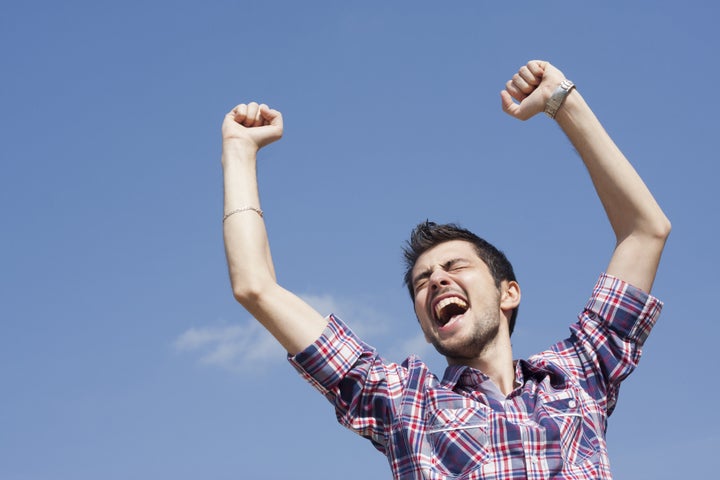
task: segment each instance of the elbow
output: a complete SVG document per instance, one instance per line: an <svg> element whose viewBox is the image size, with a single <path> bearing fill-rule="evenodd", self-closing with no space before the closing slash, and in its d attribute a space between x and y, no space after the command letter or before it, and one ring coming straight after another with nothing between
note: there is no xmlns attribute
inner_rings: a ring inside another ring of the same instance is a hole
<svg viewBox="0 0 720 480"><path fill-rule="evenodd" d="M268 280L262 280L256 279L252 281L232 281L232 290L234 299L248 309L255 305L259 304L271 285L275 283Z"/></svg>
<svg viewBox="0 0 720 480"><path fill-rule="evenodd" d="M661 211L659 214L650 218L646 218L634 225L626 234L617 236L617 246L629 240L633 243L644 245L644 248L650 248L662 250L671 232L672 226L670 221Z"/></svg>
<svg viewBox="0 0 720 480"><path fill-rule="evenodd" d="M666 217L665 218L665 226L664 237L666 240L669 236L672 230L672 225L670 220Z"/></svg>
<svg viewBox="0 0 720 480"><path fill-rule="evenodd" d="M653 236L664 243L670 235L672 229L672 225L669 219L663 214L654 222L653 231Z"/></svg>
<svg viewBox="0 0 720 480"><path fill-rule="evenodd" d="M233 296L236 301L242 305L247 307L248 306L258 302L261 297L259 290L255 289L248 288L244 287L246 286L238 287L233 286Z"/></svg>
<svg viewBox="0 0 720 480"><path fill-rule="evenodd" d="M631 235L638 239L649 248L653 245L660 250L664 249L667 240L671 232L672 226L670 221L664 214L660 214L659 216L644 224L642 228L636 231L636 234Z"/></svg>

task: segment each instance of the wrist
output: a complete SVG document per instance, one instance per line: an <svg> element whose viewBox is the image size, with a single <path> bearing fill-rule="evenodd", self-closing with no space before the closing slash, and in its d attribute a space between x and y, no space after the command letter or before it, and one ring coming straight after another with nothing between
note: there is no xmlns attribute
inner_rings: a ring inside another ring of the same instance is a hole
<svg viewBox="0 0 720 480"><path fill-rule="evenodd" d="M554 90L546 102L544 112L551 118L555 119L558 113L572 91L575 90L575 84L569 80L564 79Z"/></svg>
<svg viewBox="0 0 720 480"><path fill-rule="evenodd" d="M589 108L585 102L585 100L577 89L573 89L567 96L562 106L557 113L555 119L561 126L569 122L574 123L581 120Z"/></svg>
<svg viewBox="0 0 720 480"><path fill-rule="evenodd" d="M251 142L233 138L234 139L223 139L222 148L222 161L223 165L227 165L229 163L234 163L238 161L255 161L259 149L258 146Z"/></svg>

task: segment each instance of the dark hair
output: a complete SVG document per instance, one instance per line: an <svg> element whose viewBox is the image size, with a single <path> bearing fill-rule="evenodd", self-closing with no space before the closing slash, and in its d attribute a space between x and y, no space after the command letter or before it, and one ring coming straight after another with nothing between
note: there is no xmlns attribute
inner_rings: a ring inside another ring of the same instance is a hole
<svg viewBox="0 0 720 480"><path fill-rule="evenodd" d="M411 298L414 302L414 291L412 283L412 270L419 257L425 252L442 243L454 240L462 240L471 243L475 248L477 255L488 267L497 287L499 287L502 281L516 281L513 267L503 252L485 240L479 237L470 231L455 224L438 224L429 221L425 221L414 228L406 245L403 250L406 269L404 277L404 282L408 289ZM512 312L509 324L509 331L512 335L519 308L515 308Z"/></svg>

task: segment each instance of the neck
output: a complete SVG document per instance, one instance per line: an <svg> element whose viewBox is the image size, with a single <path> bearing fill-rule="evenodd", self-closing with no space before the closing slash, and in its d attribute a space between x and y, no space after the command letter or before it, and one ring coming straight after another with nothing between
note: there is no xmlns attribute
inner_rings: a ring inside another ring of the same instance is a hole
<svg viewBox="0 0 720 480"><path fill-rule="evenodd" d="M513 361L512 348L509 335L501 335L496 336L493 342L487 345L477 357L470 359L447 358L448 365L463 365L471 367L480 371L489 377L504 395L510 394L515 389L515 370Z"/></svg>

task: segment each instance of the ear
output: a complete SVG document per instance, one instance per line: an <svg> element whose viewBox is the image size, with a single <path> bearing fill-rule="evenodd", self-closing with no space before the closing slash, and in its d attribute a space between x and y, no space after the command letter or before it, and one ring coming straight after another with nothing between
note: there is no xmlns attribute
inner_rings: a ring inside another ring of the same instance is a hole
<svg viewBox="0 0 720 480"><path fill-rule="evenodd" d="M501 294L500 307L503 312L508 313L514 309L517 308L520 303L521 297L521 292L519 284L515 281L508 281L510 282L503 281L501 285Z"/></svg>

